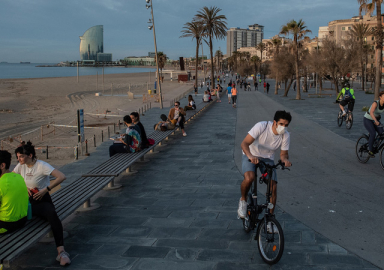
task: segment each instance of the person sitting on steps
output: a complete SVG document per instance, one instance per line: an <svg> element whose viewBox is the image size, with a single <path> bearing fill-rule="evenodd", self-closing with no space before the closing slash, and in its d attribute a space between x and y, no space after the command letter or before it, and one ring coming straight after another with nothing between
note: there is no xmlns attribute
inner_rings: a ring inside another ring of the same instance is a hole
<svg viewBox="0 0 384 270"><path fill-rule="evenodd" d="M130 115L131 118L133 123L134 124L139 128L139 132L141 137L141 149L148 148L150 145L148 141L144 126L142 124L139 119L140 117L138 112L132 112Z"/></svg>
<svg viewBox="0 0 384 270"><path fill-rule="evenodd" d="M188 105L184 107L184 111L191 110L195 110L196 108L195 102L191 94L190 96L189 94L188 99Z"/></svg>

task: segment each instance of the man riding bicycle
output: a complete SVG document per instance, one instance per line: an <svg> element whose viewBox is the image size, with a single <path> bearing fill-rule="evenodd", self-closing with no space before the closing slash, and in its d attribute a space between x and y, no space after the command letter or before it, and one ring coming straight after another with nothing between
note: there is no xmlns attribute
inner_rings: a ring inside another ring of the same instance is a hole
<svg viewBox="0 0 384 270"><path fill-rule="evenodd" d="M273 122L265 121L257 123L249 132L241 144L241 147L243 151L242 160L242 170L244 174L244 179L241 185L241 197L239 202L238 215L241 218L245 218L247 214L247 195L253 181L255 181L255 171L260 160L269 165L274 165L274 152L281 147L280 158L286 167L290 167L291 163L289 159L288 153L290 141L290 133L286 129L291 121L292 118L289 112L283 111L276 111ZM276 204L277 194L277 178L276 171L274 168L272 178L272 201L273 207L271 210L272 215ZM259 164L258 167L262 175L266 170L264 165Z"/></svg>
<svg viewBox="0 0 384 270"><path fill-rule="evenodd" d="M343 96L343 100L340 101L339 106L343 113L342 117L343 116L347 115L346 114L344 107L348 104L348 109L351 113L353 110L355 101L354 90L350 88L350 85L347 81L344 85L344 87L339 93L336 100L337 103L341 95Z"/></svg>

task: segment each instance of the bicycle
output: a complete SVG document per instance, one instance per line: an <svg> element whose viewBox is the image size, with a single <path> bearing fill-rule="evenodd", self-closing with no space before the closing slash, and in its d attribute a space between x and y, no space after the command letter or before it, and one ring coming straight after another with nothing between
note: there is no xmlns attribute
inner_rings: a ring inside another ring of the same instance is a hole
<svg viewBox="0 0 384 270"><path fill-rule="evenodd" d="M274 206L270 201L272 194L271 183L273 170L279 167L283 170L289 168L285 168L284 163L279 160L276 165L269 165L259 160L259 162L265 166L266 172L260 177L259 182L260 184L267 183L266 200L265 204L257 204L257 168L255 172L255 180L252 189L248 194L247 199L247 215L243 220L243 227L246 233L257 228L255 237L254 238L258 243L258 249L263 261L270 265L276 264L281 259L284 248L284 236L282 228L280 224L276 219L274 215L269 212ZM259 220L259 215L264 211L264 215ZM271 226L268 228L268 224Z"/></svg>
<svg viewBox="0 0 384 270"><path fill-rule="evenodd" d="M356 154L359 162L364 164L365 163L370 159L370 157L368 153L369 151L369 143L368 145L369 138L369 134L364 134L357 140L356 147ZM383 170L384 170L384 133L380 134L382 135L377 134L374 141L373 148L373 153L376 154L380 152L380 164ZM384 125L380 125L381 128Z"/></svg>
<svg viewBox="0 0 384 270"><path fill-rule="evenodd" d="M346 127L348 130L351 129L353 122L353 114L348 108L348 104L344 107L346 113L347 114L343 116L343 111L341 110L339 111L337 119L337 120L338 125L340 128L344 120L346 124ZM339 103L338 101L335 103Z"/></svg>

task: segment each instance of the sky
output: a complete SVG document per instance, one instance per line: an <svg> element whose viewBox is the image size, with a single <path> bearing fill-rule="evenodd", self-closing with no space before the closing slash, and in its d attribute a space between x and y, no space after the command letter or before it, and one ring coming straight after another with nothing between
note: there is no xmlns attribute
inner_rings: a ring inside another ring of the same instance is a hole
<svg viewBox="0 0 384 270"><path fill-rule="evenodd" d="M79 50L80 38L86 30L95 25L104 25L104 53L113 53L113 61L129 56L145 56L154 51L153 31L148 30L148 20L150 16L150 9L146 9L146 0L0 0L0 62L17 63L21 61L28 61L34 63L57 63L63 61L74 61L80 59ZM195 41L190 38L180 38L183 25L192 20L197 11L206 6L215 6L223 10L219 13L226 16L228 28L233 27L246 28L250 25L256 23L264 26L264 38L269 38L279 33L282 26L292 19L298 20L302 18L312 34L308 35L313 38L318 35L319 26L327 26L328 22L339 19L347 19L358 15L359 6L356 0L323 0L319 1L301 0L153 0L154 16L158 51L162 51L171 59L177 59L181 57L190 57L195 55ZM226 38L222 40L214 40L213 52L219 49L226 55ZM208 45L204 45L204 55L209 55Z"/></svg>

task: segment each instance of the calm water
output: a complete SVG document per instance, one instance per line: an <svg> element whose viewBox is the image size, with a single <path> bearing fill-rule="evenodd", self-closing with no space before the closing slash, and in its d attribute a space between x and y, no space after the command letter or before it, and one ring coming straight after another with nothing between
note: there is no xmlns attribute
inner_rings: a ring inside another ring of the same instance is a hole
<svg viewBox="0 0 384 270"><path fill-rule="evenodd" d="M33 63L29 64L11 63L0 63L0 79L32 78L57 77L66 77L77 76L77 67L35 67L38 65L55 65L51 63ZM150 71L154 72L156 69L146 68L135 68L113 67L104 67L104 74L131 73L149 72ZM91 75L102 74L102 67L79 67L79 76Z"/></svg>

